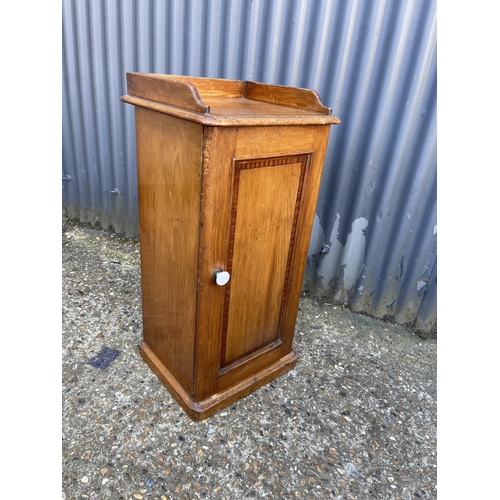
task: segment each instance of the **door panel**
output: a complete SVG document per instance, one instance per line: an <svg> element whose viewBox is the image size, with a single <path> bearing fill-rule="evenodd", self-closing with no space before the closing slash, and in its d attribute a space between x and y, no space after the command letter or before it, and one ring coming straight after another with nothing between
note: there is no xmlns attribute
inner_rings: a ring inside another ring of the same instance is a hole
<svg viewBox="0 0 500 500"><path fill-rule="evenodd" d="M267 158L235 160L233 164L233 190L231 211L227 268L232 277L226 288L221 351L220 368L227 372L233 362L237 367L248 357L254 358L259 352L280 345L283 337L283 323L294 242L304 180L311 154L301 154Z"/></svg>

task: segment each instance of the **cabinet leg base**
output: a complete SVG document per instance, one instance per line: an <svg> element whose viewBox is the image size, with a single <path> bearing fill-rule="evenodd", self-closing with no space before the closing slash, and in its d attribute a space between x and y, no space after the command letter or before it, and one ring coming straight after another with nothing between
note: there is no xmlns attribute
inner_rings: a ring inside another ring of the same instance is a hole
<svg viewBox="0 0 500 500"><path fill-rule="evenodd" d="M234 385L199 402L194 401L191 396L182 386L168 369L150 348L145 341L140 341L139 350L142 357L178 403L191 418L197 421L203 420L235 402L291 369L295 366L297 357L294 351L256 373Z"/></svg>

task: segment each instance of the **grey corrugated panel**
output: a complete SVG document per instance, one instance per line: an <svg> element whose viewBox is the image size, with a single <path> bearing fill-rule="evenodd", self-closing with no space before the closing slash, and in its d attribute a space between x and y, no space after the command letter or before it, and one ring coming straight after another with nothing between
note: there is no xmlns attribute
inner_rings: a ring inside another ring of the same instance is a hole
<svg viewBox="0 0 500 500"><path fill-rule="evenodd" d="M68 214L84 222L100 224L131 237L138 234L137 188L134 109L118 100L126 91L125 72L136 71L245 79L317 89L324 102L343 120L341 125L332 127L308 261L307 288L317 294L326 294L360 312L393 319L429 331L435 328L436 319L436 4L427 0L305 0L107 0L63 0L63 175L71 175L72 182L63 182L63 203ZM332 247L325 256L319 252L325 243ZM121 193L117 197L109 194L115 188Z"/></svg>
<svg viewBox="0 0 500 500"><path fill-rule="evenodd" d="M401 323L414 324L425 329L434 328L436 322L417 320L425 293L417 292L420 274L427 261L435 258L435 237L432 232L436 222L435 204L436 194L436 135L435 131L436 53L435 7L429 11L428 6L417 2L401 2L385 5L374 1L365 17L373 19L363 35L354 28L344 38L352 37L365 42L347 63L346 76L365 72L363 78L347 82L347 95L342 96L345 86L342 77L333 86L340 95L340 106L337 112L343 119L343 125L336 131L327 163L334 167L325 171L318 208L327 244L332 244L331 253L323 257L317 255L310 263L322 278L314 282L337 300L349 304L351 308L380 317L390 317ZM411 43L407 40L420 40L422 43Z"/></svg>

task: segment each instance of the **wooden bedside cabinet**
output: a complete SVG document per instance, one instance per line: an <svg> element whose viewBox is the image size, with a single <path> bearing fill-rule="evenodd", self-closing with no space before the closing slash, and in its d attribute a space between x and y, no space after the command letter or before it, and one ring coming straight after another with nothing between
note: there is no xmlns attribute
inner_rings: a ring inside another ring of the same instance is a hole
<svg viewBox="0 0 500 500"><path fill-rule="evenodd" d="M139 346L142 357L190 417L201 421L294 367L296 359L292 344L303 276L330 126L340 122L312 90L245 81L127 72L127 93L121 100L136 106L136 123L143 316L143 340Z"/></svg>

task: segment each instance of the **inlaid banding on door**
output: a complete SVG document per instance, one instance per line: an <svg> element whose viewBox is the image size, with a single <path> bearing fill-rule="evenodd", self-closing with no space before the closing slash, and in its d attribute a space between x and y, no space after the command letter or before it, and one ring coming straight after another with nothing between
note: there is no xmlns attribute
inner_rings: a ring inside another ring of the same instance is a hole
<svg viewBox="0 0 500 500"><path fill-rule="evenodd" d="M231 277L225 291L220 360L220 368L225 372L233 366L239 366L245 360L280 345L283 337L283 328L294 246L304 182L311 158L311 152L275 157L233 160L233 181L227 267Z"/></svg>

